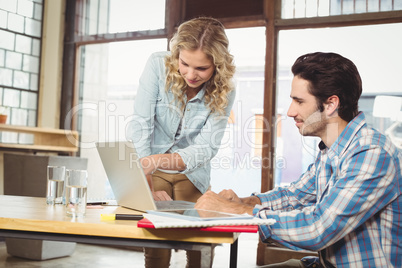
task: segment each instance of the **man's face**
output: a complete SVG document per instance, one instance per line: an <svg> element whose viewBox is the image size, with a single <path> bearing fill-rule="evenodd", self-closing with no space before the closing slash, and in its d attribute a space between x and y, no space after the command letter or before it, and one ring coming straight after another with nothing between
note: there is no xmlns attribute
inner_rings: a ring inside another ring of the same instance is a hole
<svg viewBox="0 0 402 268"><path fill-rule="evenodd" d="M292 82L292 87L290 97L293 99L287 113L288 117L293 117L295 121L301 135L306 136L314 136L323 137L326 128L327 122L326 114L324 112L320 112L318 108L316 99L313 95L309 93L308 89L309 85L309 81L303 79L295 75Z"/></svg>

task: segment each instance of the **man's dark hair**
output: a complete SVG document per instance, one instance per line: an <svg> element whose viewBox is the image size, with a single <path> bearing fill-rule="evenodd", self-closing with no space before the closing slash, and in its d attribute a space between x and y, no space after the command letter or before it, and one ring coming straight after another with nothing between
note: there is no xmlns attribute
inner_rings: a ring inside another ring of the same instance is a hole
<svg viewBox="0 0 402 268"><path fill-rule="evenodd" d="M293 75L309 81L309 93L313 95L317 100L317 105L321 113L324 109L324 104L330 96L337 95L340 101L338 109L338 113L341 118L349 123L358 113L358 101L362 92L362 81L356 66L352 61L336 53L329 53L317 52L303 55L298 58L292 67L292 71Z"/></svg>

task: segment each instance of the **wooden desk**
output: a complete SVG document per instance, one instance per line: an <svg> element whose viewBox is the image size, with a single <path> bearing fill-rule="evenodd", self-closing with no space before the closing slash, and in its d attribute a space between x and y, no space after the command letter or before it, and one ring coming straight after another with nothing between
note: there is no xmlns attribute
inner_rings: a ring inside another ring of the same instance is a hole
<svg viewBox="0 0 402 268"><path fill-rule="evenodd" d="M87 215L83 218L73 218L66 216L64 206L59 205L53 206L47 206L44 198L0 195L0 236L8 237L34 239L112 245L148 247L182 249L187 249L212 252L214 245L223 243L227 243L231 244L230 260L230 267L237 267L237 253L238 233L220 232L209 232L186 229L146 229L137 227L137 221L100 221L100 215L104 213L133 213L133 210L123 208L114 206L106 206L102 209L87 209Z"/></svg>

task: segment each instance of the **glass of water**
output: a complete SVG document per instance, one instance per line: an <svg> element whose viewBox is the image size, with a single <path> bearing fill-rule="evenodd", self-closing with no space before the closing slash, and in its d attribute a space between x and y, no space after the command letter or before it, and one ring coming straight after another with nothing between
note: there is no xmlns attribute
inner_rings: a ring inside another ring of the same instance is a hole
<svg viewBox="0 0 402 268"><path fill-rule="evenodd" d="M65 198L66 211L67 215L74 217L81 217L85 215L87 202L87 182L88 174L86 170L79 170L67 169L66 172Z"/></svg>
<svg viewBox="0 0 402 268"><path fill-rule="evenodd" d="M47 169L47 189L46 200L47 204L51 205L58 204L63 204L64 190L65 178L66 170L65 166L48 166Z"/></svg>

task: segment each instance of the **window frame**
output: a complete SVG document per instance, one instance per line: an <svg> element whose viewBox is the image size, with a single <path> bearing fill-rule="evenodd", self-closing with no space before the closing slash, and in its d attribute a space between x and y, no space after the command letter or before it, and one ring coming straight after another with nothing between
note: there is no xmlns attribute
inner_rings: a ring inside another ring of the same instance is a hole
<svg viewBox="0 0 402 268"><path fill-rule="evenodd" d="M261 188L262 192L272 189L274 184L274 157L268 157L274 155L275 148L276 84L276 75L278 40L279 30L333 27L338 27L398 23L402 22L402 11L391 11L321 17L305 18L281 19L281 12L282 0L263 0L263 9L260 15L236 17L230 17L230 9L227 17L217 18L229 29L234 28L266 26L266 43L264 95L264 112L263 141L262 156L263 160L262 167ZM186 16L186 0L166 0L165 28L160 30L130 32L124 33L94 35L88 36L79 36L79 22L78 18L82 13L85 0L66 0L66 21L63 62L63 71L60 119L65 118L72 107L77 104L78 96L78 89L76 73L78 64L77 56L80 46L90 44L159 38L171 38L177 26ZM77 130L76 122L72 122L69 129ZM60 128L66 128L64 120L60 120Z"/></svg>

